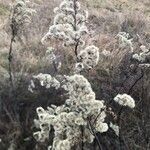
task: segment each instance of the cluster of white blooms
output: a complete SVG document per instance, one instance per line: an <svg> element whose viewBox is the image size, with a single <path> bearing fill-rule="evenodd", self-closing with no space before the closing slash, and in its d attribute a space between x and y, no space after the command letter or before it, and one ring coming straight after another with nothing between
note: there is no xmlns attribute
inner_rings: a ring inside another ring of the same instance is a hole
<svg viewBox="0 0 150 150"><path fill-rule="evenodd" d="M76 68L79 72L80 71L84 68L88 69L91 68L95 67L98 63L99 59L99 48L95 47L97 46L92 45L85 48L85 49L80 51L78 55L78 57L79 63L76 64Z"/></svg>
<svg viewBox="0 0 150 150"><path fill-rule="evenodd" d="M54 12L56 15L54 19L54 22L52 26L51 25L48 32L42 39L42 43L48 38L55 38L59 39L63 41L65 46L69 46L76 45L78 42L78 45L84 45L84 41L82 40L82 36L87 33L88 33L88 30L85 24L87 20L88 16L88 14L86 11L82 11L80 8L80 2L79 4L78 0L63 0L60 5L60 6L55 8L54 11Z"/></svg>
<svg viewBox="0 0 150 150"><path fill-rule="evenodd" d="M93 142L94 138L94 137L91 132L90 129L88 121L89 118L95 130L100 133L105 132L108 130L108 125L104 122L106 117L105 109L106 107L103 101L97 100L95 98L95 94L92 90L91 86L87 79L85 79L82 75L78 75L76 74L72 76L64 76L64 80L62 82L62 86L60 86L66 90L68 94L68 98L63 105L59 106L56 106L52 105L45 110L41 107L37 108L38 120L35 120L35 126L41 130L35 133L34 132L34 137L39 141L43 142L44 140L49 138L49 133L52 126L54 130L54 137L52 146L49 147L49 149L56 150L70 150L72 146L73 146L81 141L82 134L83 136L83 142L89 142L89 143ZM81 130L81 127L83 127L83 130Z"/></svg>
<svg viewBox="0 0 150 150"><path fill-rule="evenodd" d="M60 6L55 8L54 11L54 12L56 15L54 19L54 22L52 26L51 25L48 32L42 39L42 43L49 38L55 38L60 40L63 41L63 45L66 46L74 46L74 51L77 58L78 59L75 68L75 72L79 73L81 70L86 69L92 68L97 65L97 64L99 60L99 50L96 46L92 45L88 46L85 46L84 35L89 33L87 28L86 23L88 18L88 14L87 11L81 10L80 4L78 0L63 0L60 5Z"/></svg>
<svg viewBox="0 0 150 150"><path fill-rule="evenodd" d="M45 86L47 88L53 87L57 89L60 87L60 83L57 79L53 77L49 74L43 74L41 73L35 76L33 76L33 78L38 79L39 83L40 81L41 86Z"/></svg>
<svg viewBox="0 0 150 150"><path fill-rule="evenodd" d="M17 33L19 29L20 28L25 24L30 22L31 20L31 15L36 11L28 7L28 5L29 1L27 0L16 0L15 2L12 10L13 10L11 18L11 26L14 32L16 32L13 34L17 34Z"/></svg>
<svg viewBox="0 0 150 150"><path fill-rule="evenodd" d="M77 74L70 76L61 76L61 81L60 81L48 74L40 74L33 77L39 80L41 85L47 88L54 87L57 89L62 88L66 91L65 95L68 97L62 105L58 106L52 105L46 109L39 107L36 110L38 117L39 118L34 120L36 126L40 131L34 133L34 138L41 142L42 142L49 138L49 134L54 131L53 141L52 145L48 147L48 150L71 150L72 147L81 142L85 142L92 143L95 137L96 132L101 132L99 133L107 132L108 128L108 124L106 122L106 115L107 109L105 105L103 100L96 100L96 96L91 87L91 85L88 81L84 76ZM42 42L43 42L48 38L55 38L63 41L64 46L75 46L75 52L77 59L76 69L78 73L83 69L89 69L94 67L98 64L99 58L99 50L96 46L92 45L82 47L78 50L79 45L83 46L84 44L83 38L82 38L84 34L88 33L88 30L85 23L86 23L88 16L87 12L81 11L80 7L80 3L76 0L63 0L60 5L60 6L54 9L55 16L53 25L49 27L49 32L43 37ZM119 94L113 99L121 105L126 106L133 108L135 107L135 102L129 95L125 94L121 95ZM125 33L119 33L118 36L122 44L126 46L128 45L132 48L132 39L129 39L129 35ZM119 129L116 125L110 124L110 127L114 130L117 135L119 134ZM111 55L108 51L103 51L105 56ZM31 86L34 86L33 82Z"/></svg>
<svg viewBox="0 0 150 150"><path fill-rule="evenodd" d="M135 102L133 98L129 95L125 94L118 94L114 99L114 101L121 105L122 106L127 106L131 108L134 108L135 106Z"/></svg>
<svg viewBox="0 0 150 150"><path fill-rule="evenodd" d="M129 37L130 37L128 33L124 32L119 32L117 36L118 38L119 36L119 42L120 46L124 48L124 47L129 46L131 50L132 53L133 51L133 45L132 40L134 39L129 39Z"/></svg>
<svg viewBox="0 0 150 150"><path fill-rule="evenodd" d="M140 47L142 51L140 54L135 54L133 55L133 59L134 59L140 62L141 63L145 63L149 58L150 60L150 50L148 49L143 45Z"/></svg>

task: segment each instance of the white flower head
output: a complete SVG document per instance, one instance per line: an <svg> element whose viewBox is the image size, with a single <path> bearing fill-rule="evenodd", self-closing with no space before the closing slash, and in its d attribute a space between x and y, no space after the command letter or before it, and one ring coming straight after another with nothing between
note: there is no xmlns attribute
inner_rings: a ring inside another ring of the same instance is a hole
<svg viewBox="0 0 150 150"><path fill-rule="evenodd" d="M78 55L78 58L82 64L83 64L84 68L92 68L96 66L98 64L99 60L99 48L95 47L97 46L92 45L87 47L83 50L82 49Z"/></svg>
<svg viewBox="0 0 150 150"><path fill-rule="evenodd" d="M81 63L76 63L75 68L75 70L77 73L83 70L84 69L84 65Z"/></svg>
<svg viewBox="0 0 150 150"><path fill-rule="evenodd" d="M135 60L136 60L141 64L139 65L144 65L145 67L145 64L149 64L150 52L150 50L145 47L147 46L142 45L140 48L142 52L141 51L138 55L137 53L133 54L132 58ZM147 67L146 66L146 68L147 68Z"/></svg>
<svg viewBox="0 0 150 150"><path fill-rule="evenodd" d="M131 108L134 108L135 106L135 102L133 98L129 95L125 94L118 94L114 99L114 101L123 106L127 106Z"/></svg>
<svg viewBox="0 0 150 150"><path fill-rule="evenodd" d="M108 128L108 124L106 123L101 122L97 122L96 125L96 130L101 133L106 132L107 132Z"/></svg>
<svg viewBox="0 0 150 150"><path fill-rule="evenodd" d="M47 89L51 87L53 87L57 89L60 87L60 82L56 79L55 78L48 74L43 74L41 73L35 76L33 76L35 79L39 80L39 81L41 85L41 86L45 86Z"/></svg>

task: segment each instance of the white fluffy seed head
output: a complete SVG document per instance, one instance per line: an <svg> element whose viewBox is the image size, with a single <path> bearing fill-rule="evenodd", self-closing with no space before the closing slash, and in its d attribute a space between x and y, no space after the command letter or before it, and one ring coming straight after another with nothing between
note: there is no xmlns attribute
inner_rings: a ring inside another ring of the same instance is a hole
<svg viewBox="0 0 150 150"><path fill-rule="evenodd" d="M78 143L80 143L80 138L82 134L81 131L81 125L83 128L83 142L87 142L92 143L94 139L94 137L90 132L89 128L88 127L88 118L92 116L91 120L93 120L97 117L96 122L94 127L97 132L105 132L108 130L108 126L105 122L106 114L104 110L105 110L105 106L103 101L97 100L95 98L95 93L94 93L88 80L81 75L76 74L72 76L64 76L64 79L61 84L61 88L63 88L67 91L69 99L67 99L63 105L57 107L52 105L46 110L41 107L37 107L37 113L39 117L39 120L36 120L36 127L40 127L40 131L34 133L34 137L39 141L43 142L45 140L49 138L50 125L51 126L53 126L54 132L54 136L52 148L60 150L62 148L66 150L70 150L71 147ZM66 138L62 140L61 136L66 137ZM99 117L96 116L100 113Z"/></svg>
<svg viewBox="0 0 150 150"><path fill-rule="evenodd" d="M150 52L150 50L145 47L147 46L142 45L140 48L142 52L141 51L138 55L137 53L133 54L132 58L140 63L140 67L142 65L143 67L144 65L146 69L147 68L145 64L149 64Z"/></svg>
<svg viewBox="0 0 150 150"><path fill-rule="evenodd" d="M75 5L73 0L71 0L69 1L63 0L60 5L60 6L55 8L54 11L56 15L54 18L54 23L50 28L48 34L46 34L42 40L42 43L44 43L44 40L49 39L46 37L52 37L63 41L63 45L66 46L72 46L76 45L77 42L77 40L79 45L83 45L84 41L81 40L81 37L86 34L89 33L85 24L87 20L87 14L85 11L81 11L80 7L80 3L77 1L76 1ZM77 14L75 15L74 5L76 8ZM74 15L76 18L76 23L75 20Z"/></svg>
<svg viewBox="0 0 150 150"><path fill-rule="evenodd" d="M133 98L129 95L125 94L118 94L114 99L114 101L123 106L127 106L131 108L134 108L135 106L135 102Z"/></svg>
<svg viewBox="0 0 150 150"><path fill-rule="evenodd" d="M92 68L96 66L98 64L99 60L99 50L96 46L92 45L85 48L85 49L80 51L78 55L78 57L79 61L83 64L84 68Z"/></svg>

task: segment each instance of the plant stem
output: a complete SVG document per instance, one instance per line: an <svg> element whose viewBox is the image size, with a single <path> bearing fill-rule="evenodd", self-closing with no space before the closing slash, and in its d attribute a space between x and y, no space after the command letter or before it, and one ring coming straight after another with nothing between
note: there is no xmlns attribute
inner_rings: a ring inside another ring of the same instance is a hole
<svg viewBox="0 0 150 150"><path fill-rule="evenodd" d="M134 83L130 88L128 91L128 94L130 94L133 89L138 82L139 81L144 77L144 72L142 71L141 75Z"/></svg>
<svg viewBox="0 0 150 150"><path fill-rule="evenodd" d="M119 127L121 128L121 115L123 110L123 106L122 106L119 111L118 114L118 118L117 122ZM122 143L122 139L121 135L122 137L121 133L121 129L120 128L119 135L119 140L120 148L121 150Z"/></svg>
<svg viewBox="0 0 150 150"><path fill-rule="evenodd" d="M88 121L89 125L92 132L95 137L97 143L99 148L99 150L103 150L100 142L97 135L96 134L90 121L89 119Z"/></svg>
<svg viewBox="0 0 150 150"><path fill-rule="evenodd" d="M76 17L77 13L77 9L76 2L78 0L74 0L74 31L77 31L77 18ZM78 49L79 41L76 39L75 38L76 43L74 51L75 53L77 59L78 52Z"/></svg>
<svg viewBox="0 0 150 150"><path fill-rule="evenodd" d="M81 139L82 137L81 146L81 150L84 150L84 144L83 140L84 136L84 130L82 125L81 128Z"/></svg>
<svg viewBox="0 0 150 150"><path fill-rule="evenodd" d="M13 79L12 72L12 58L13 58L12 54L13 48L14 37L12 34L11 43L10 41L9 55L8 56L9 66L8 70L9 74L9 78L10 84L12 89L14 89Z"/></svg>

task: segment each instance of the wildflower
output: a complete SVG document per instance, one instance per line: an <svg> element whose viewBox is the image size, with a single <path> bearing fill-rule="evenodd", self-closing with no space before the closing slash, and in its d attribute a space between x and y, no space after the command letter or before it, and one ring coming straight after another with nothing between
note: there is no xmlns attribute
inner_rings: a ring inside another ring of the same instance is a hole
<svg viewBox="0 0 150 150"><path fill-rule="evenodd" d="M131 108L134 108L135 106L135 102L133 98L129 95L125 94L118 94L114 99L114 101L123 106L127 106Z"/></svg>
<svg viewBox="0 0 150 150"><path fill-rule="evenodd" d="M143 45L140 47L142 52L139 54L135 53L137 54L133 54L132 58L143 64L148 62L149 60L150 55L150 51Z"/></svg>
<svg viewBox="0 0 150 150"><path fill-rule="evenodd" d="M78 55L78 57L79 61L83 64L84 68L91 68L95 67L98 63L99 59L99 50L96 46L92 45L85 48L85 49L80 51Z"/></svg>
<svg viewBox="0 0 150 150"><path fill-rule="evenodd" d="M40 120L36 120L36 126L40 129L40 133L39 131L34 134L35 138L39 140L39 141L43 141L48 138L48 134L51 129L50 126L53 126L54 132L54 138L53 142L52 149L63 149L70 150L71 147L75 144L80 142L81 132L81 126L82 126L84 130L84 134L83 136L84 142L92 142L94 138L94 137L90 132L88 128L88 118L92 116L92 120L96 120L94 119L97 118L96 123L94 127L95 128L97 132L105 132L108 130L108 126L105 122L106 114L104 110L105 110L105 106L103 101L95 99L95 93L94 93L88 80L81 75L76 74L72 76L64 76L64 78L60 85L62 86L60 87L67 91L69 98L70 99L67 99L63 105L57 107L52 105L46 110L41 107L38 107L36 111ZM68 138L63 140L62 141L61 136L67 137ZM43 82L43 85L45 85L45 82ZM100 114L98 118L97 114ZM43 74L42 76L42 81L43 79ZM38 79L41 79L41 75L40 78Z"/></svg>
<svg viewBox="0 0 150 150"><path fill-rule="evenodd" d="M57 89L60 87L60 82L56 79L50 75L48 74L43 74L41 73L35 76L33 76L34 78L40 81L41 86L45 86L47 88L53 87Z"/></svg>
<svg viewBox="0 0 150 150"><path fill-rule="evenodd" d="M84 65L81 63L76 63L75 68L75 69L77 73L83 70L84 69Z"/></svg>
<svg viewBox="0 0 150 150"><path fill-rule="evenodd" d="M44 41L51 37L52 38L56 38L62 40L64 46L73 46L78 43L79 45L83 45L84 41L81 40L81 36L82 36L87 33L88 33L88 30L85 24L86 21L88 17L88 15L86 11L81 11L80 8L80 4L77 0L76 2L72 0L68 1L64 0L60 3L60 6L55 8L54 11L56 15L54 19L54 22L52 26L50 26L48 33L41 39L42 43L44 43ZM75 7L76 11L74 9Z"/></svg>
<svg viewBox="0 0 150 150"><path fill-rule="evenodd" d="M96 126L96 130L101 133L106 132L108 130L108 126L107 123L97 122Z"/></svg>

